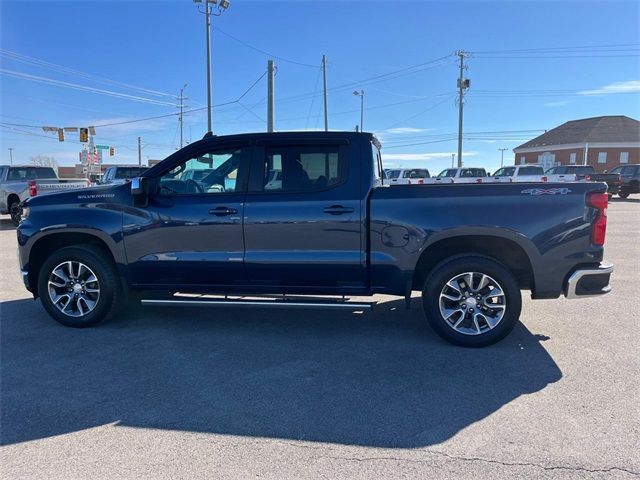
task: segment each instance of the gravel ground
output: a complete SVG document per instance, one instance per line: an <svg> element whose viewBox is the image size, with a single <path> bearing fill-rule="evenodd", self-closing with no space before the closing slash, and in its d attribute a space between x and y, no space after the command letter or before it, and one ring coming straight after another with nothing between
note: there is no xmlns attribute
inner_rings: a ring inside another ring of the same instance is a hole
<svg viewBox="0 0 640 480"><path fill-rule="evenodd" d="M639 352L640 316L636 307L640 298L640 201L636 198L625 201L614 200L610 207L606 259L616 264L610 295L595 299L531 301L524 293L522 322L508 338L493 347L477 350L460 349L444 343L426 326L416 297L411 311L404 311L402 298L377 296L378 306L370 313L359 315L347 312L134 308L98 328L77 331L57 325L22 287L17 266L15 232L6 216L0 217L0 317L1 424L0 473L3 478L46 479L105 478L268 478L343 478L498 479L503 478L584 479L640 478L640 356Z"/></svg>

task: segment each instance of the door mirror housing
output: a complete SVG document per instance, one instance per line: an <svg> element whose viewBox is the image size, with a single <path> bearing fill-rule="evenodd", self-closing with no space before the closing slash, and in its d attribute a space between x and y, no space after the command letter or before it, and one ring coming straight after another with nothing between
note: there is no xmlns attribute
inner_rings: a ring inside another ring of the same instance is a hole
<svg viewBox="0 0 640 480"><path fill-rule="evenodd" d="M134 206L146 207L148 203L149 184L148 180L150 179L143 177L136 177L131 180L131 192L134 202Z"/></svg>

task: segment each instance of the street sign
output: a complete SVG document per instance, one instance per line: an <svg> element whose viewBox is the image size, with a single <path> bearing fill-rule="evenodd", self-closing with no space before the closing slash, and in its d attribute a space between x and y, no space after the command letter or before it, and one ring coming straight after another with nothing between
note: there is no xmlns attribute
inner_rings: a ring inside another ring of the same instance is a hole
<svg viewBox="0 0 640 480"><path fill-rule="evenodd" d="M95 147L96 149L105 150L110 148L110 146L104 145L96 145Z"/></svg>

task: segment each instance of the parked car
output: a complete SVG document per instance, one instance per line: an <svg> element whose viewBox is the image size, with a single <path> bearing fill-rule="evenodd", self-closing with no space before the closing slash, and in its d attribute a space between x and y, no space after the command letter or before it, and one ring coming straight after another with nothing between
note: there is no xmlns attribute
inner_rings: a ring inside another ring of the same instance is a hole
<svg viewBox="0 0 640 480"><path fill-rule="evenodd" d="M640 165L638 164L619 166L612 169L610 173L616 174L620 174L620 186L618 195L622 198L626 198L631 194L640 193Z"/></svg>
<svg viewBox="0 0 640 480"><path fill-rule="evenodd" d="M620 184L620 175L617 173L596 173L594 167L590 165L559 165L546 170L545 175L552 176L555 181L586 181L603 182L607 183L609 198L618 192Z"/></svg>
<svg viewBox="0 0 640 480"><path fill-rule="evenodd" d="M420 291L427 321L441 337L458 345L477 347L492 344L507 335L518 321L521 309L521 290L530 290L533 299L574 298L608 293L613 266L603 263L607 200L605 184L588 182L545 184L543 188L523 184L433 185L428 188L386 188L378 142L372 134L351 132L285 132L206 137L174 153L126 185L105 186L27 200L25 218L18 227L19 261L25 285L55 320L70 327L88 327L114 315L135 292L144 306L243 306L319 308L368 310L372 303L344 301L342 295L371 296L378 293L403 296L409 308L412 291ZM218 166L198 184L180 179L180 173L204 155L216 158ZM281 188L266 190L269 171L282 170Z"/></svg>
<svg viewBox="0 0 640 480"><path fill-rule="evenodd" d="M391 185L412 184L425 184L424 179L429 179L431 176L428 169L415 168L413 169L392 169L386 170L386 177L389 181Z"/></svg>
<svg viewBox="0 0 640 480"><path fill-rule="evenodd" d="M17 226L21 217L21 202L30 197L71 189L81 188L90 185L86 179L59 179L53 167L40 167L31 165L21 166L11 166L5 165L0 167L0 214L10 214L13 223Z"/></svg>
<svg viewBox="0 0 640 480"><path fill-rule="evenodd" d="M105 171L99 184L103 185L114 184L120 184L129 182L132 179L139 176L149 167L137 166L116 165L107 168Z"/></svg>
<svg viewBox="0 0 640 480"><path fill-rule="evenodd" d="M486 180L487 172L484 168L472 167L460 167L456 168L448 168L439 173L436 177L425 181L425 183L480 183L484 180Z"/></svg>

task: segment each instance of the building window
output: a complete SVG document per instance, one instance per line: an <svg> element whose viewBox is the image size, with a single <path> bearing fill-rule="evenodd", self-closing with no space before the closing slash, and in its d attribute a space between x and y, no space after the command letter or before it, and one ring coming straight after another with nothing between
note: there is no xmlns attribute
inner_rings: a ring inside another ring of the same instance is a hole
<svg viewBox="0 0 640 480"><path fill-rule="evenodd" d="M607 159L607 152L599 152L598 155L598 163L601 164L605 164Z"/></svg>
<svg viewBox="0 0 640 480"><path fill-rule="evenodd" d="M526 158L525 156L521 156L520 159L520 164L522 165L526 164Z"/></svg>
<svg viewBox="0 0 640 480"><path fill-rule="evenodd" d="M554 154L550 152L544 152L543 154L539 155L538 156L538 164L542 165L545 170L554 166L555 160L555 154Z"/></svg>
<svg viewBox="0 0 640 480"><path fill-rule="evenodd" d="M576 153L571 153L570 156L570 164L575 165L576 163Z"/></svg>
<svg viewBox="0 0 640 480"><path fill-rule="evenodd" d="M620 163L628 163L629 152L620 152Z"/></svg>

